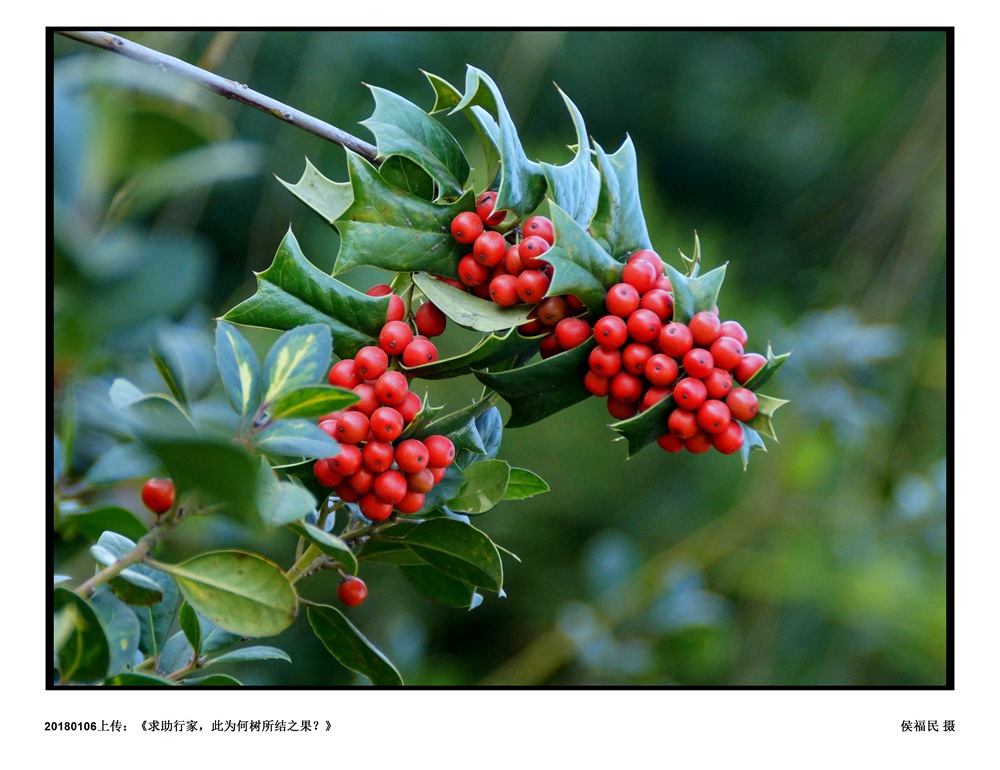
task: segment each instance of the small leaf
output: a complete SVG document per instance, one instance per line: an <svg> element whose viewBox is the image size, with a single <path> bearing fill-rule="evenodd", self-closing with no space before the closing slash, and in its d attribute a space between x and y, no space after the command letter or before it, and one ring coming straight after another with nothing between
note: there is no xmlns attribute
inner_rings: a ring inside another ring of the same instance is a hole
<svg viewBox="0 0 1000 770"><path fill-rule="evenodd" d="M457 197L461 195L470 171L469 165L461 146L452 134L441 124L421 109L399 95L379 87L369 86L375 99L375 111L368 119L361 122L375 135L379 158L397 155L407 158L421 167L432 177L438 188L440 197Z"/></svg>
<svg viewBox="0 0 1000 770"><path fill-rule="evenodd" d="M744 440L740 450L740 454L744 470L747 468L750 456L754 450L762 450L766 452L767 450L763 440L755 430L741 423L744 434Z"/></svg>
<svg viewBox="0 0 1000 770"><path fill-rule="evenodd" d="M772 420L773 415L777 409L790 402L789 401L771 397L758 393L758 410L754 417L745 423L749 427L773 440L778 441L773 427Z"/></svg>
<svg viewBox="0 0 1000 770"><path fill-rule="evenodd" d="M634 457L642 448L656 441L668 431L667 422L670 413L676 406L673 396L668 396L647 409L630 418L612 423L609 427L626 438L628 442L628 458Z"/></svg>
<svg viewBox="0 0 1000 770"><path fill-rule="evenodd" d="M335 456L340 452L339 444L314 422L303 419L292 419L273 422L256 436L254 440L255 447L269 454L281 457L299 457L309 459L321 459Z"/></svg>
<svg viewBox="0 0 1000 770"><path fill-rule="evenodd" d="M171 393L180 403L185 404L198 400L206 396L214 384L215 366L211 348L207 343L202 331L175 325L158 328L154 335L151 350L152 357Z"/></svg>
<svg viewBox="0 0 1000 770"><path fill-rule="evenodd" d="M228 400L236 413L242 417L246 417L254 413L260 403L260 364L251 346L233 325L220 320L216 327L216 343L215 347L217 364Z"/></svg>
<svg viewBox="0 0 1000 770"><path fill-rule="evenodd" d="M337 609L331 606L315 604L307 606L307 617L316 635L335 659L346 668L368 678L376 686L399 686L403 684L400 674L390 661Z"/></svg>
<svg viewBox="0 0 1000 770"><path fill-rule="evenodd" d="M293 588L277 565L261 556L237 550L224 550L204 553L177 565L159 564L159 568L173 576L187 602L214 624L231 633L247 636L271 636L279 633L289 626L297 614L298 598Z"/></svg>
<svg viewBox="0 0 1000 770"><path fill-rule="evenodd" d="M161 601L153 605L133 607L133 611L140 622L139 649L146 655L157 661L168 639L180 604L180 596L176 584L170 576L145 564L138 564L131 567L157 583L163 596Z"/></svg>
<svg viewBox="0 0 1000 770"><path fill-rule="evenodd" d="M305 386L315 385L328 373L332 343L330 328L323 324L306 324L287 331L274 343L265 358L262 369L264 395L262 400L269 405L291 390Z"/></svg>
<svg viewBox="0 0 1000 770"><path fill-rule="evenodd" d="M301 387L285 392L271 407L269 414L272 420L292 418L315 418L350 406L358 401L359 397L350 390L336 387L319 385Z"/></svg>
<svg viewBox="0 0 1000 770"><path fill-rule="evenodd" d="M104 626L111 656L108 666L108 675L114 675L129 669L134 661L137 652L140 635L140 627L138 619L128 606L117 598L108 587L103 587L95 592L91 601Z"/></svg>
<svg viewBox="0 0 1000 770"><path fill-rule="evenodd" d="M461 608L471 607L476 592L473 586L444 574L432 567L427 565L419 566L400 566L400 572L419 593L432 600L446 606Z"/></svg>
<svg viewBox="0 0 1000 770"><path fill-rule="evenodd" d="M451 236L450 222L458 213L473 209L474 203L471 190L453 203L437 204L407 193L387 183L369 162L348 151L348 163L355 200L335 225L341 236L341 243L334 269L336 275L363 265L383 268L396 272L427 271L436 274L453 275L466 248Z"/></svg>
<svg viewBox="0 0 1000 770"><path fill-rule="evenodd" d="M201 645L202 641L201 632L201 625L198 615L191 605L184 601L181 607L179 622L182 632L193 650L192 654L195 659L201 655Z"/></svg>
<svg viewBox="0 0 1000 770"><path fill-rule="evenodd" d="M490 189L495 188L500 171L500 129L495 119L483 108L472 105L465 113L479 137L484 157L482 169L487 181L486 187ZM436 75L424 72L435 93L435 103L430 114L452 110L462 102L462 92Z"/></svg>
<svg viewBox="0 0 1000 770"><path fill-rule="evenodd" d="M553 296L564 294L573 294L583 301L590 313L603 312L607 290L620 281L623 267L614 259L566 212L553 203L550 210L555 236L555 245L542 255L541 259L552 265L554 272L546 295Z"/></svg>
<svg viewBox="0 0 1000 770"><path fill-rule="evenodd" d="M652 249L640 201L635 150L631 138L627 136L621 147L613 155L607 155L596 142L594 146L601 178L601 187L597 208L589 228L595 240L617 260L640 249Z"/></svg>
<svg viewBox="0 0 1000 770"><path fill-rule="evenodd" d="M288 524L289 529L316 546L325 554L338 561L346 573L357 576L358 568L357 559L351 549L344 540L313 525L299 521Z"/></svg>
<svg viewBox="0 0 1000 770"><path fill-rule="evenodd" d="M87 684L101 681L107 674L111 659L109 644L104 628L95 609L92 604L69 589L57 586L53 593L53 611L55 615L70 620L67 624L71 630L55 652L61 682Z"/></svg>
<svg viewBox="0 0 1000 770"><path fill-rule="evenodd" d="M159 583L139 570L136 565L123 569L109 581L109 586L117 597L128 604L136 606L150 606L163 600L164 595ZM91 556L103 567L110 566L126 556L137 546L134 542L113 532L103 532L97 543L90 548Z"/></svg>
<svg viewBox="0 0 1000 770"><path fill-rule="evenodd" d="M457 495L448 502L449 507L456 511L471 514L481 514L491 509L504 498L510 476L510 466L506 461L493 459L475 462L463 471L463 484Z"/></svg>
<svg viewBox="0 0 1000 770"><path fill-rule="evenodd" d="M257 290L255 294L226 313L224 319L235 323L274 329L288 330L304 324L323 323L330 328L334 342L334 352L341 358L353 357L362 346L376 344L379 332L386 321L389 297L370 297L323 273L306 259L290 230L283 240L270 267L257 275Z"/></svg>
<svg viewBox="0 0 1000 770"><path fill-rule="evenodd" d="M769 342L766 357L766 364L759 370L748 380L744 386L749 389L755 391L768 382L791 355L791 352L780 355L774 355Z"/></svg>
<svg viewBox="0 0 1000 770"><path fill-rule="evenodd" d="M522 305L507 308L502 307L491 301L480 298L437 280L430 275L418 272L413 274L413 281L429 300L457 324L466 328L482 332L491 332L510 329L527 322L532 306Z"/></svg>
<svg viewBox="0 0 1000 770"><path fill-rule="evenodd" d="M353 194L350 183L340 183L332 181L320 173L310 161L306 158L306 167L298 182L293 185L280 179L277 180L282 184L304 203L315 211L326 223L331 224L343 214L353 201Z"/></svg>
<svg viewBox="0 0 1000 770"><path fill-rule="evenodd" d="M573 159L564 165L558 166L546 163L540 163L548 186L549 194L556 204L577 222L584 226L588 225L596 210L601 187L600 174L591 161L586 126L578 109L563 91L557 88L571 116L576 133L576 152Z"/></svg>
<svg viewBox="0 0 1000 770"><path fill-rule="evenodd" d="M470 525L446 518L428 520L413 528L402 540L403 544L430 565L449 576L489 590L498 591L502 588L503 576L502 563L495 545L484 533Z"/></svg>
<svg viewBox="0 0 1000 770"><path fill-rule="evenodd" d="M679 272L668 263L665 263L666 271L670 279L674 296L674 321L688 323L695 314L701 311L711 311L717 305L718 297L725 276L726 264L701 275L689 277Z"/></svg>
<svg viewBox="0 0 1000 770"><path fill-rule="evenodd" d="M258 510L264 523L273 526L281 525L300 520L316 509L316 498L311 492L293 481L283 481L278 478L265 459L261 458L257 497Z"/></svg>
<svg viewBox="0 0 1000 770"><path fill-rule="evenodd" d="M550 487L541 477L529 470L512 467L508 484L504 494L503 500L522 500L549 491Z"/></svg>
<svg viewBox="0 0 1000 770"><path fill-rule="evenodd" d="M229 662L239 662L265 660L282 660L290 663L291 659L286 652L276 647L260 645L256 645L234 650L207 661L205 665Z"/></svg>

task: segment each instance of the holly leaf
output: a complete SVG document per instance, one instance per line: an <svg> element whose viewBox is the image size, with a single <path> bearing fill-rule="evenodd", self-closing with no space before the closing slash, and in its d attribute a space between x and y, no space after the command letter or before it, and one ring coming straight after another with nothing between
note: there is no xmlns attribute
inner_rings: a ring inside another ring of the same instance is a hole
<svg viewBox="0 0 1000 770"><path fill-rule="evenodd" d="M575 157L565 165L558 166L546 163L540 163L548 186L551 198L576 221L585 226L591 221L597 207L601 185L599 172L591 160L585 123L578 109L563 91L557 87L560 95L563 99L572 118L577 137Z"/></svg>
<svg viewBox="0 0 1000 770"><path fill-rule="evenodd" d="M404 98L383 88L368 86L375 100L375 110L369 118L361 123L369 129L375 137L379 157L400 156L405 157L426 171L436 184L439 198L460 197L470 172L469 164L459 142L444 126L417 106Z"/></svg>
<svg viewBox="0 0 1000 770"><path fill-rule="evenodd" d="M370 297L327 275L307 261L297 241L289 230L282 242L270 267L257 275L257 291L254 296L239 304L224 315L223 319L234 323L283 330L289 330L305 324L322 323L329 327L333 340L334 351L339 358L352 358L362 346L377 344L378 333L385 324L389 301L388 297Z"/></svg>
<svg viewBox="0 0 1000 770"><path fill-rule="evenodd" d="M487 74L472 66L467 66L465 92L461 101L452 109L452 113L477 106L494 115L498 125L496 143L500 152L500 171L496 205L496 209L509 209L522 216L528 214L539 206L543 199L547 185L541 164L528 159L519 138L514 124L497 86Z"/></svg>
<svg viewBox="0 0 1000 770"><path fill-rule="evenodd" d="M593 146L600 172L601 186L595 213L590 223L590 231L596 241L617 260L637 250L652 248L640 202L635 151L631 138L627 136L620 148L610 156L595 142Z"/></svg>
<svg viewBox="0 0 1000 770"><path fill-rule="evenodd" d="M363 265L383 268L395 272L425 271L437 274L453 275L466 247L455 240L450 231L450 222L458 213L472 209L474 205L473 194L469 191L456 201L448 204L433 203L394 187L381 177L372 165L356 154L348 152L347 158L354 199L351 204L334 224L341 236L340 248L334 268L335 275Z"/></svg>
<svg viewBox="0 0 1000 770"><path fill-rule="evenodd" d="M324 324L307 324L288 330L272 345L263 362L262 373L264 395L262 400L267 404L272 404L291 390L314 385L322 379L329 369L332 340L329 327Z"/></svg>
<svg viewBox="0 0 1000 770"><path fill-rule="evenodd" d="M219 371L227 397L234 410L242 417L247 417L255 411L260 403L260 364L251 346L232 324L218 321L216 331L216 358Z"/></svg>
<svg viewBox="0 0 1000 770"><path fill-rule="evenodd" d="M309 207L313 209L326 223L331 224L346 211L353 199L353 192L349 182L335 182L322 175L307 158L306 167L299 181L293 185L278 178L278 181Z"/></svg>
<svg viewBox="0 0 1000 770"><path fill-rule="evenodd" d="M771 397L758 393L758 410L754 417L745 423L749 427L773 440L777 441L772 422L772 418L776 410L790 401L786 400Z"/></svg>
<svg viewBox="0 0 1000 770"><path fill-rule="evenodd" d="M465 375L474 366L482 369L503 361L525 354L538 348L538 340L521 336L515 327L509 329L496 331L484 337L472 348L464 353L437 361L433 363L415 367L402 367L409 377L425 379L440 379Z"/></svg>
<svg viewBox="0 0 1000 770"><path fill-rule="evenodd" d="M656 441L667 432L667 418L676 405L672 396L668 396L647 409L630 418L612 423L608 426L627 440L628 448L628 459L634 456L644 447Z"/></svg>
<svg viewBox="0 0 1000 770"><path fill-rule="evenodd" d="M497 392L512 408L506 427L523 427L556 413L585 399L591 395L583 385L583 375L588 365L588 357L595 344L592 338L583 344L569 350L525 366L495 373L486 371L473 370L473 374L486 386Z"/></svg>
<svg viewBox="0 0 1000 770"><path fill-rule="evenodd" d="M767 451L765 444L758 432L744 423L740 423L744 434L744 441L739 450L744 471L748 466L750 455L757 450Z"/></svg>
<svg viewBox="0 0 1000 770"><path fill-rule="evenodd" d="M610 256L570 214L554 203L550 204L550 212L556 243L540 257L553 266L553 272L547 295L575 294L583 302L591 313L602 311L607 290L621 279L622 265Z"/></svg>
<svg viewBox="0 0 1000 770"><path fill-rule="evenodd" d="M488 300L482 299L423 273L414 273L413 280L422 293L449 318L459 325L479 332L490 332L509 329L526 322L531 309L529 305L520 305L506 308Z"/></svg>
<svg viewBox="0 0 1000 770"><path fill-rule="evenodd" d="M766 357L766 361L764 366L759 370L746 382L744 386L751 390L755 391L769 381L790 356L791 352L779 355L775 355L769 342Z"/></svg>
<svg viewBox="0 0 1000 770"><path fill-rule="evenodd" d="M435 197L435 182L427 172L417 164L405 157L397 155L393 155L383 160L379 167L379 175L392 186L404 192L425 200L432 201Z"/></svg>
<svg viewBox="0 0 1000 770"><path fill-rule="evenodd" d="M711 311L717 304L719 292L724 280L726 268L725 264L704 274L689 276L681 273L668 263L665 263L666 272L671 282L674 298L674 321L688 323L695 314L702 311Z"/></svg>

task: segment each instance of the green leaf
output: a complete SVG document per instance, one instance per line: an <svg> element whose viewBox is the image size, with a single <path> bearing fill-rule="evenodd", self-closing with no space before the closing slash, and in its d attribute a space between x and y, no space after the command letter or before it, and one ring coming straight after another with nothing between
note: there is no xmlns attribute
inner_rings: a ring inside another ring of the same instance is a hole
<svg viewBox="0 0 1000 770"><path fill-rule="evenodd" d="M392 186L406 193L428 201L435 200L435 182L426 171L412 161L402 156L394 155L383 160L378 169L380 177Z"/></svg>
<svg viewBox="0 0 1000 770"><path fill-rule="evenodd" d="M238 515L254 510L257 475L256 462L244 449L233 444L231 440L219 437L198 437L182 438L148 436L143 439L144 445L157 456L175 483L179 497L190 490L200 492L206 502L222 505L227 513Z"/></svg>
<svg viewBox="0 0 1000 770"><path fill-rule="evenodd" d="M542 259L552 265L554 271L547 293L548 297L564 294L573 294L583 301L590 313L603 312L605 297L608 289L621 280L623 266L609 255L569 214L555 204L551 204L550 209L555 235L555 245L542 255Z"/></svg>
<svg viewBox="0 0 1000 770"><path fill-rule="evenodd" d="M669 413L676 407L673 396L669 396L631 418L612 423L609 427L627 439L628 445L628 459L634 456L644 447L656 441L668 431L667 422Z"/></svg>
<svg viewBox="0 0 1000 770"><path fill-rule="evenodd" d="M449 507L456 511L471 514L481 514L491 509L504 498L510 478L510 467L507 461L492 459L473 463L463 471L463 484L457 495L448 502Z"/></svg>
<svg viewBox="0 0 1000 770"><path fill-rule="evenodd" d="M316 498L311 492L293 481L283 481L278 478L265 459L261 458L257 497L258 511L265 524L274 526L287 524L301 519L316 509Z"/></svg>
<svg viewBox="0 0 1000 770"><path fill-rule="evenodd" d="M107 679L103 684L107 686L136 687L171 687L176 686L174 682L161 677L145 674L129 672L123 672Z"/></svg>
<svg viewBox="0 0 1000 770"><path fill-rule="evenodd" d="M583 385L583 376L587 369L589 353L596 343L591 339L581 345L523 367L495 373L474 370L474 375L485 385L495 391L507 401L511 408L511 414L506 425L511 428L525 426L552 415L591 396Z"/></svg>
<svg viewBox="0 0 1000 770"><path fill-rule="evenodd" d="M204 665L209 665L228 662L240 662L264 660L281 660L291 663L291 658L287 653L276 647L260 645L256 645L234 650L207 661Z"/></svg>
<svg viewBox="0 0 1000 770"><path fill-rule="evenodd" d="M425 365L416 367L403 367L403 371L415 378L432 380L466 375L475 364L477 368L485 368L503 361L538 350L538 340L521 336L515 327L507 329L493 332L483 338L472 348L464 353Z"/></svg>
<svg viewBox="0 0 1000 770"><path fill-rule="evenodd" d="M428 519L412 529L401 541L424 561L450 577L493 591L501 591L503 579L502 563L497 548L485 533L467 524L448 518Z"/></svg>
<svg viewBox="0 0 1000 770"><path fill-rule="evenodd" d="M758 410L754 417L745 423L749 427L773 440L777 441L777 437L774 430L772 422L772 418L776 410L785 404L789 403L789 401L775 398L758 393Z"/></svg>
<svg viewBox="0 0 1000 770"><path fill-rule="evenodd" d="M174 577L185 599L191 606L215 625L234 634L257 637L276 635L289 626L297 614L298 598L292 586L278 566L261 556L238 550L224 550L203 553L178 565L156 565Z"/></svg>
<svg viewBox="0 0 1000 770"><path fill-rule="evenodd" d="M384 158L395 155L407 158L422 168L432 177L438 188L439 197L457 197L461 195L470 171L469 165L461 146L452 134L441 124L415 105L397 94L379 87L369 86L375 100L375 109L371 117L361 123L375 135L379 158Z"/></svg>
<svg viewBox="0 0 1000 770"><path fill-rule="evenodd" d="M556 204L577 222L584 226L588 225L596 210L601 186L600 174L592 162L590 154L586 126L578 109L563 91L557 88L571 115L576 133L576 152L573 159L565 165L559 166L546 163L540 163L548 186L549 194Z"/></svg>
<svg viewBox="0 0 1000 770"><path fill-rule="evenodd" d="M500 175L496 205L497 209L509 209L521 217L535 210L541 203L545 194L546 182L541 164L528 160L516 131L515 125L504 103L498 87L486 73L472 66L467 66L465 93L460 103L453 108L451 112L457 112L477 105L495 115L499 131L495 142L500 151ZM483 126L482 118L478 118Z"/></svg>
<svg viewBox="0 0 1000 770"><path fill-rule="evenodd" d="M257 293L224 314L224 319L234 323L275 329L288 330L304 324L323 323L331 329L336 355L341 358L352 358L362 346L377 344L378 333L386 321L389 297L370 297L325 274L307 261L290 230L283 240L270 267L257 275Z"/></svg>
<svg viewBox="0 0 1000 770"><path fill-rule="evenodd" d="M627 136L621 147L613 155L607 155L596 142L594 146L601 178L601 188L596 211L590 225L590 230L595 240L617 260L640 249L652 249L640 200L635 150L631 138Z"/></svg>
<svg viewBox="0 0 1000 770"><path fill-rule="evenodd" d="M495 119L485 110L477 106L471 106L465 113L479 137L484 157L483 171L488 182L486 186L491 189L495 187L500 171L500 129ZM462 102L462 92L438 76L424 72L435 93L435 103L430 114L452 110Z"/></svg>
<svg viewBox="0 0 1000 770"><path fill-rule="evenodd" d="M297 183L293 185L280 179L277 180L282 184L304 203L315 211L326 223L331 224L342 215L350 205L353 199L353 194L350 183L346 182L341 183L335 182L322 175L307 158L305 170Z"/></svg>
<svg viewBox="0 0 1000 770"><path fill-rule="evenodd" d="M272 405L269 414L272 420L292 418L315 418L350 406L359 400L358 395L347 389L322 385L313 385L296 388L285 393Z"/></svg>
<svg viewBox="0 0 1000 770"><path fill-rule="evenodd" d="M357 559L351 549L344 540L313 525L302 521L288 523L288 528L318 548L325 554L339 562L344 571L352 575L357 575L358 569Z"/></svg>
<svg viewBox="0 0 1000 770"><path fill-rule="evenodd" d="M187 640L192 649L192 655L194 659L201 655L202 631L199 616L192 606L185 601L181 607L179 621L182 633Z"/></svg>
<svg viewBox="0 0 1000 770"><path fill-rule="evenodd" d="M450 222L459 213L475 207L471 190L452 204L436 204L407 193L387 183L369 162L348 151L348 163L354 195L353 203L334 224L341 236L341 243L334 269L335 275L363 265L383 268L396 272L426 271L437 274L454 275L459 260L468 248L457 242L450 233Z"/></svg>
<svg viewBox="0 0 1000 770"><path fill-rule="evenodd" d="M148 436L168 436L178 438L188 438L196 435L196 429L188 414L184 410L172 397L160 394L145 394L130 403L124 410L136 438L141 439Z"/></svg>
<svg viewBox="0 0 1000 770"><path fill-rule="evenodd" d="M61 682L87 684L100 681L107 675L111 659L109 644L104 628L93 605L67 588L55 587L53 594L53 609L58 625L66 625L70 631L55 650L56 660Z"/></svg>
<svg viewBox="0 0 1000 770"><path fill-rule="evenodd" d="M179 326L158 327L154 335L151 352L154 362L174 398L183 405L205 397L214 385L215 368L211 348L207 345L202 331Z"/></svg>
<svg viewBox="0 0 1000 770"><path fill-rule="evenodd" d="M158 466L158 461L138 443L128 443L116 445L101 455L88 470L80 481L87 486L96 486L113 484L154 474Z"/></svg>
<svg viewBox="0 0 1000 770"><path fill-rule="evenodd" d="M754 429L741 422L744 434L744 441L740 449L740 454L742 463L745 471L748 465L750 456L754 451L759 450L767 451L766 447L762 438Z"/></svg>
<svg viewBox="0 0 1000 770"><path fill-rule="evenodd" d="M512 307L502 307L491 301L482 299L436 279L430 275L418 272L413 274L413 281L425 296L452 320L459 325L476 331L487 332L510 329L526 322L533 307L526 305L520 305Z"/></svg>
<svg viewBox="0 0 1000 770"><path fill-rule="evenodd" d="M123 672L133 665L138 648L140 633L140 624L134 613L107 588L103 587L97 590L90 601L101 619L106 632L110 657L108 668L108 675L114 675Z"/></svg>
<svg viewBox="0 0 1000 770"><path fill-rule="evenodd" d="M292 419L273 422L265 428L255 437L254 444L260 450L279 457L298 457L310 459L319 459L336 456L340 451L339 444L314 422L302 419Z"/></svg>
<svg viewBox="0 0 1000 770"><path fill-rule="evenodd" d="M521 500L550 491L550 487L541 477L531 471L521 468L511 467L509 481L502 500Z"/></svg>
<svg viewBox="0 0 1000 770"><path fill-rule="evenodd" d="M228 400L236 413L244 418L252 415L260 404L261 384L260 364L251 346L233 325L220 320L216 327L216 343L215 347L217 364Z"/></svg>
<svg viewBox="0 0 1000 770"><path fill-rule="evenodd" d="M135 565L121 570L118 575L109 581L109 586L117 597L128 604L136 606L147 606L155 604L163 600L163 592L158 582L144 574ZM103 532L96 544L90 550L92 557L103 567L107 567L120 560L136 548L136 544L129 539L113 532Z"/></svg>
<svg viewBox="0 0 1000 770"><path fill-rule="evenodd" d="M161 601L153 605L133 607L133 611L140 622L139 649L146 655L158 660L169 636L180 605L180 594L175 582L169 575L144 564L138 564L131 568L139 572L157 583L163 596Z"/></svg>
<svg viewBox="0 0 1000 770"><path fill-rule="evenodd" d="M95 541L106 531L112 531L134 540L138 540L148 532L148 526L129 510L116 506L102 506L102 507L77 511L63 515L60 525L61 531L79 530L89 541Z"/></svg>
<svg viewBox="0 0 1000 770"><path fill-rule="evenodd" d="M263 362L262 373L264 388L263 401L269 405L291 390L305 386L311 386L323 379L329 369L332 341L330 329L326 324L306 324L286 331L271 347Z"/></svg>
<svg viewBox="0 0 1000 770"><path fill-rule="evenodd" d="M402 575L419 593L432 600L446 606L461 608L471 607L475 593L474 587L462 581L448 576L428 565L413 566L405 565L399 568Z"/></svg>
<svg viewBox="0 0 1000 770"><path fill-rule="evenodd" d="M674 296L674 321L688 323L695 314L701 311L711 311L717 305L718 297L725 276L726 264L701 275L690 277L679 272L668 263L664 263L671 282Z"/></svg>
<svg viewBox="0 0 1000 770"><path fill-rule="evenodd" d="M403 684L400 674L390 661L337 609L331 606L315 604L307 606L307 618L317 637L339 663L350 670L367 677L375 686L399 686Z"/></svg>
<svg viewBox="0 0 1000 770"><path fill-rule="evenodd" d="M242 686L242 682L228 675L222 674L212 674L208 676L196 678L184 678L183 683L186 686L192 686L205 687L209 686L236 687Z"/></svg>
<svg viewBox="0 0 1000 770"><path fill-rule="evenodd" d="M775 355L769 342L766 357L766 364L748 380L744 386L749 389L755 391L768 382L791 355L791 352L780 355Z"/></svg>

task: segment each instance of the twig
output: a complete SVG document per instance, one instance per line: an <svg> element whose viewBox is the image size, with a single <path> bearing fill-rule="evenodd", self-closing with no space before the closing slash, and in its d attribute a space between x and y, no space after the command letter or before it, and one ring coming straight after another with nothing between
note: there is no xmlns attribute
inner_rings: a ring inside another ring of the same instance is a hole
<svg viewBox="0 0 1000 770"><path fill-rule="evenodd" d="M246 85L219 76L176 58L145 47L118 36L100 31L59 31L61 35L176 74L185 79L225 97L238 101L357 153L373 163L377 163L377 148L372 145L329 124L253 90Z"/></svg>

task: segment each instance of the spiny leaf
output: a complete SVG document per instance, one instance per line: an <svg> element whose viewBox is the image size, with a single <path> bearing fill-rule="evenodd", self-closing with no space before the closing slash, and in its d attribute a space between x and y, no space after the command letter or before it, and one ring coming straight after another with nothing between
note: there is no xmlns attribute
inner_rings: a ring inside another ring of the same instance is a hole
<svg viewBox="0 0 1000 770"><path fill-rule="evenodd" d="M726 264L701 275L687 276L678 271L667 262L665 266L671 282L674 298L674 321L686 323L697 313L703 311L711 311L717 304L719 292L725 278Z"/></svg>
<svg viewBox="0 0 1000 770"><path fill-rule="evenodd" d="M572 160L561 166L545 163L540 163L548 185L550 197L576 221L585 226L590 222L596 210L600 191L600 174L593 164L591 159L585 123L578 109L563 91L557 88L571 115L576 133L576 152Z"/></svg>
<svg viewBox="0 0 1000 770"><path fill-rule="evenodd" d="M293 185L278 178L281 183L297 197L316 212L326 223L331 224L343 214L353 200L353 192L349 182L337 183L321 174L307 158L306 167L299 181Z"/></svg>
<svg viewBox="0 0 1000 770"><path fill-rule="evenodd" d="M482 299L435 279L431 276L424 273L416 273L412 276L414 282L427 298L460 326L482 332L491 332L510 329L527 321L531 306L521 305L508 308L502 307L490 301Z"/></svg>
<svg viewBox="0 0 1000 770"><path fill-rule="evenodd" d="M593 143L601 178L601 187L596 211L590 225L590 230L595 240L616 259L621 259L638 249L652 249L639 196L636 155L631 138L627 136L621 147L613 155L607 155L597 142Z"/></svg>
<svg viewBox="0 0 1000 770"><path fill-rule="evenodd" d="M540 257L553 266L553 273L547 294L551 296L574 293L587 307L590 314L603 311L607 290L621 279L622 265L610 256L571 216L555 203L551 203L550 210L555 236L555 244Z"/></svg>

